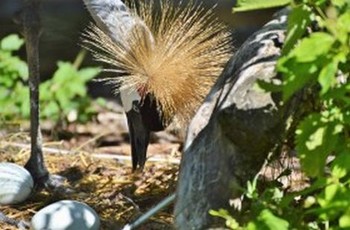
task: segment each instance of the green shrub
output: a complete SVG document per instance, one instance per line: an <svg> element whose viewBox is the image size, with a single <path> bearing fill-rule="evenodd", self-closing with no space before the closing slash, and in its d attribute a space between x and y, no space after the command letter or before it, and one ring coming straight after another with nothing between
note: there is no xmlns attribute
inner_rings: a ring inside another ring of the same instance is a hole
<svg viewBox="0 0 350 230"><path fill-rule="evenodd" d="M50 79L40 84L40 99L41 119L46 120L50 120L57 123L72 121L87 122L96 111L91 106L92 99L87 94L86 87L86 83L100 73L100 68L96 67L87 67L78 69L77 64L59 61L58 68ZM29 105L29 90L27 86L28 76L28 65L13 53L20 49L25 41L14 34L2 39L0 45L0 115L1 119L9 120L24 119L28 119L30 114ZM79 54L77 59L81 59L83 54Z"/></svg>
<svg viewBox="0 0 350 230"><path fill-rule="evenodd" d="M19 50L24 43L23 39L21 39L16 35L9 35L1 40L0 45L0 106L1 110L0 115L5 119L10 119L29 116L29 90L25 87L25 83L28 79L28 71L27 64L18 57L13 55L13 52Z"/></svg>
<svg viewBox="0 0 350 230"><path fill-rule="evenodd" d="M78 70L72 63L59 61L58 64L58 68L51 79L44 82L40 85L40 96L41 114L44 119L48 119L49 118L58 121L60 120L73 121L77 120L81 122L87 122L96 111L91 106L91 99L87 94L86 87L86 83L97 75L100 71L100 69L95 67L88 67Z"/></svg>
<svg viewBox="0 0 350 230"><path fill-rule="evenodd" d="M289 2L292 10L288 18L288 32L281 56L277 64L277 71L283 75L283 82L281 86L271 85L265 88L281 91L285 102L302 89L320 89L316 93L316 103L320 109L308 112L298 124L295 134L295 146L301 162L303 172L311 178L313 182L310 186L296 193L285 194L276 186L271 185L262 192L256 190L256 180L249 182L244 196L251 201L249 213L244 213L249 217L239 223L230 215L222 211L212 213L225 219L230 223L235 223L231 229L350 229L350 85L349 81L350 59L350 2L346 0L317 0L287 1L241 0L242 8L237 7L236 11L282 5ZM315 22L320 29L306 36L308 27ZM329 158L334 160L328 162Z"/></svg>

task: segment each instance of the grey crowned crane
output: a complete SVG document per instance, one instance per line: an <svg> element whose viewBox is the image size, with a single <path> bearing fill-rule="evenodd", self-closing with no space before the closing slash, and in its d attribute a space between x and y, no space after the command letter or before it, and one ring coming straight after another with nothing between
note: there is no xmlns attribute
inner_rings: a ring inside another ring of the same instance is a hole
<svg viewBox="0 0 350 230"><path fill-rule="evenodd" d="M129 1L124 3L120 0L83 0L96 23L90 27L84 34L84 44L92 53L96 59L110 66L106 71L113 75L105 79L116 86L116 93L120 93L121 101L126 113L131 143L132 164L133 170L144 167L150 132L162 130L172 124L184 128L221 72L231 53L230 36L225 27L215 16L212 9L208 10L193 2L185 3L178 3L168 0L152 1Z"/></svg>

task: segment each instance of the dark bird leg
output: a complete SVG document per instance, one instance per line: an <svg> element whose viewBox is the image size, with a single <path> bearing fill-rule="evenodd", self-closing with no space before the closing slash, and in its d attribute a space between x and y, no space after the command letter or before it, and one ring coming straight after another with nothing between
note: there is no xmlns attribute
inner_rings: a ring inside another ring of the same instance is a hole
<svg viewBox="0 0 350 230"><path fill-rule="evenodd" d="M22 25L26 42L26 49L29 72L30 105L30 109L31 125L30 129L31 143L31 154L29 159L25 166L31 174L36 184L41 187L47 185L50 177L44 162L42 149L41 138L42 140L39 123L39 89L38 89L40 81L39 68L39 56L38 51L40 27L39 8L40 0L24 0L24 6L16 21ZM11 218L0 212L0 222L15 226L20 229L26 229L29 225L23 221L21 221Z"/></svg>
<svg viewBox="0 0 350 230"><path fill-rule="evenodd" d="M23 27L26 44L26 49L29 72L30 107L30 119L31 152L30 157L25 167L31 174L36 184L41 187L46 187L58 191L65 191L62 186L64 180L61 176L50 175L45 165L42 148L42 138L39 121L39 86L40 82L39 59L39 49L40 27L40 18L39 9L41 0L25 0L23 9L20 16L20 21Z"/></svg>
<svg viewBox="0 0 350 230"><path fill-rule="evenodd" d="M22 20L26 45L27 60L29 69L29 79L30 101L30 118L31 154L29 159L25 166L30 172L36 182L43 183L48 179L49 174L44 162L42 148L42 140L39 121L39 85L40 81L39 64L39 48L40 26L40 19L39 10L40 0L24 0L24 8L22 12Z"/></svg>

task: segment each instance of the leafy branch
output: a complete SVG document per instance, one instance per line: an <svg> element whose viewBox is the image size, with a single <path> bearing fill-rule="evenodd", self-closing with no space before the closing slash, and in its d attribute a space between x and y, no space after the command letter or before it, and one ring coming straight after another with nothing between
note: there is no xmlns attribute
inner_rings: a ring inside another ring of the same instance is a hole
<svg viewBox="0 0 350 230"><path fill-rule="evenodd" d="M279 91L282 95L285 103L302 90L309 89L315 96L316 109L307 112L298 124L294 135L295 147L301 162L303 172L312 179L313 183L307 188L293 194L280 194L278 186L271 186L262 191L257 191L257 181L250 182L245 193L245 197L251 200L251 208L248 220L238 221L224 211L212 212L212 214L223 218L234 225L228 225L233 229L245 228L250 229L329 229L350 228L350 92L349 74L350 68L350 2L345 0L304 0L286 1L240 0L234 11L244 11L254 9L260 9L284 5L288 3L291 10L288 19L288 25L286 37L281 56L277 63L276 69L282 76L282 84L278 85L264 83L260 86L269 91ZM280 195L280 199L275 199L276 192ZM299 200L296 204L297 196Z"/></svg>

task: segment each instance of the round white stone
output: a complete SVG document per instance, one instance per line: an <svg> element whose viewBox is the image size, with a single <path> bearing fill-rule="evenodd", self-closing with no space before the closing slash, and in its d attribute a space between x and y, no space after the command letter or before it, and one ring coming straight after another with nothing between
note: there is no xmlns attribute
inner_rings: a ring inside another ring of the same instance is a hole
<svg viewBox="0 0 350 230"><path fill-rule="evenodd" d="M34 230L92 230L98 230L100 225L100 220L96 212L92 208L85 204L77 201L71 200L63 200L49 205L38 211L33 217L31 221L31 228Z"/></svg>
<svg viewBox="0 0 350 230"><path fill-rule="evenodd" d="M28 198L32 191L34 183L32 178L29 172L23 167L13 163L2 162L4 163L0 163L0 205L16 204L21 202Z"/></svg>

